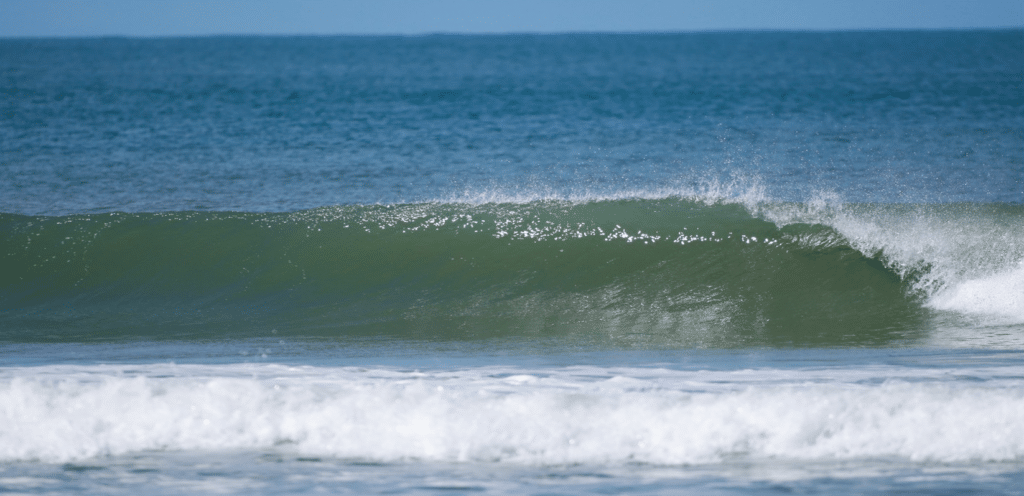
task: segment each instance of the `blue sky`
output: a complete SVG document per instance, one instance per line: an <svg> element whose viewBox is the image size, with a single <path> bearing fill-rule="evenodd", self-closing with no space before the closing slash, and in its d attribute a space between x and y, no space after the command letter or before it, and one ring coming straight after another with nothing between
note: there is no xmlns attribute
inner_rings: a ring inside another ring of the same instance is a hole
<svg viewBox="0 0 1024 496"><path fill-rule="evenodd" d="M840 29L907 29L1024 27L1024 0L658 0L613 1L609 0L375 0L371 1L311 0L0 0L0 37L47 36L167 36L225 34L390 34L603 31L619 32L766 29L831 30Z"/></svg>

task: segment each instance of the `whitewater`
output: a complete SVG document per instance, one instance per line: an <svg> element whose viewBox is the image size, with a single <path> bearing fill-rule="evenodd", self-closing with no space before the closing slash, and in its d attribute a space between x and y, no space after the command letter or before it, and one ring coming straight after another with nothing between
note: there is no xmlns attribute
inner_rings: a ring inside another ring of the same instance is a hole
<svg viewBox="0 0 1024 496"><path fill-rule="evenodd" d="M508 463L537 465L641 463L672 466L732 461L886 458L916 462L1016 461L1024 454L1024 425L1018 415L1024 404L1020 367L918 369L910 367L760 369L712 371L580 366L541 369L490 367L444 371L308 367L251 364L214 366L183 365L119 366L57 366L5 370L0 396L5 406L2 460L34 460L58 463L151 450L281 450L294 456L326 456L370 462L408 461Z"/></svg>

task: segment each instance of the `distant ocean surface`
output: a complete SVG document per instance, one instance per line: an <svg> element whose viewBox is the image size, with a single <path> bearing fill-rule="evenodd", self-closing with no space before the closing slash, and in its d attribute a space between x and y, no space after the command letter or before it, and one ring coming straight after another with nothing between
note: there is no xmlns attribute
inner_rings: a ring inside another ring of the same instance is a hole
<svg viewBox="0 0 1024 496"><path fill-rule="evenodd" d="M773 494L1017 494L1024 485L1024 30L995 31L765 32L374 37L232 37L140 39L0 39L0 491L27 494L320 494Z"/></svg>

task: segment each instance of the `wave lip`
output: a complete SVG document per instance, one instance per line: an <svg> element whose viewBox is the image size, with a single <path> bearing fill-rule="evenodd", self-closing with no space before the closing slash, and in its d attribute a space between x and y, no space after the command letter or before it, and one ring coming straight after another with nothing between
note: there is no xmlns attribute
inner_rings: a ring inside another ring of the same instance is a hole
<svg viewBox="0 0 1024 496"><path fill-rule="evenodd" d="M860 205L844 204L837 196L824 196L802 204L763 204L758 207L758 214L780 226L811 224L830 226L850 247L868 256L876 257L908 283L913 290L924 297L928 308L982 317L988 323L1024 324L1024 206L1011 204Z"/></svg>
<svg viewBox="0 0 1024 496"><path fill-rule="evenodd" d="M306 455L389 462L409 460L530 464L712 464L734 459L771 460L901 459L914 462L1015 461L1024 459L1024 391L1018 378L953 382L929 376L857 378L833 379L806 377L799 371L678 372L653 369L600 369L589 367L549 370L481 369L428 373L383 370L224 366L219 368L175 367L173 376L155 366L149 371L79 367L8 371L0 382L0 460L62 462L148 450L284 450ZM1019 368L998 373L1021 375Z"/></svg>

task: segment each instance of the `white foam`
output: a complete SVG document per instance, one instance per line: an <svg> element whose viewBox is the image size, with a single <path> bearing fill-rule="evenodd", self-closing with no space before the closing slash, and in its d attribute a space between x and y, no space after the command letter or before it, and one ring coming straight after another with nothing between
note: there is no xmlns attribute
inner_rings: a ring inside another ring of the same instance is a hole
<svg viewBox="0 0 1024 496"><path fill-rule="evenodd" d="M1024 460L1024 370L901 370L864 368L851 370L770 370L713 372L583 367L536 370L488 368L428 373L356 369L237 365L214 367L43 367L0 370L0 459L56 462L150 450L286 449L305 454L383 461L412 460L541 464L600 463L707 464L738 457L807 460L876 457L925 461ZM971 381L948 380L960 373L974 377Z"/></svg>
<svg viewBox="0 0 1024 496"><path fill-rule="evenodd" d="M1001 317L1009 323L1024 323L1024 262L1017 269L985 277L963 281L939 292L929 303L934 308L942 310L950 310L964 313L989 315Z"/></svg>

